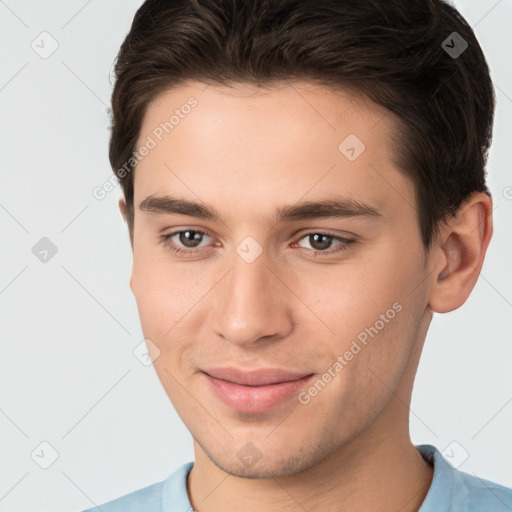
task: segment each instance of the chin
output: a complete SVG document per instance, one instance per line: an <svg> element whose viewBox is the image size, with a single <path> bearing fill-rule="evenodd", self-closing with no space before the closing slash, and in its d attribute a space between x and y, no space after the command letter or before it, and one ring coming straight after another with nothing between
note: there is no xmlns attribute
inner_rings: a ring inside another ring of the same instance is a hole
<svg viewBox="0 0 512 512"><path fill-rule="evenodd" d="M279 453L270 445L266 451L259 451L251 442L247 443L234 453L225 451L207 450L201 445L204 451L212 462L221 470L233 476L252 479L264 479L288 477L308 469L318 463L330 454L330 450L327 444L320 446L303 447L293 453Z"/></svg>

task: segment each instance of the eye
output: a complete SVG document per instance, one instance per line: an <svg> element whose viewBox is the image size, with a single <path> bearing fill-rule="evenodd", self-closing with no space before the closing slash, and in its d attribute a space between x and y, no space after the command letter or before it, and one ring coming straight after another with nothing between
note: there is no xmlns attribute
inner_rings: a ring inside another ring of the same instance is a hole
<svg viewBox="0 0 512 512"><path fill-rule="evenodd" d="M161 243L175 253L186 256L194 256L206 249L210 245L207 240L205 244L201 245L205 238L212 239L208 234L200 230L187 229L160 236ZM312 232L302 236L293 246L298 246L304 249L309 249L299 243L304 240L312 246L307 252L312 252L314 256L329 256L347 250L349 245L355 243L356 240L343 237L329 233L317 232ZM328 250L333 246L333 241L337 242L334 250Z"/></svg>
<svg viewBox="0 0 512 512"><path fill-rule="evenodd" d="M299 244L303 240L310 244L311 247L315 256L320 255L332 255L348 249L348 246L356 241L355 239L351 239L328 233L316 232L312 232L301 237L297 243L301 247L305 247ZM331 248L334 240L338 242L335 249L330 251L326 250Z"/></svg>
<svg viewBox="0 0 512 512"><path fill-rule="evenodd" d="M199 252L193 250L198 248L203 249L200 245L204 237L212 238L203 231L187 229L173 232L173 233L160 236L161 240L164 245L173 251L180 254L193 254Z"/></svg>

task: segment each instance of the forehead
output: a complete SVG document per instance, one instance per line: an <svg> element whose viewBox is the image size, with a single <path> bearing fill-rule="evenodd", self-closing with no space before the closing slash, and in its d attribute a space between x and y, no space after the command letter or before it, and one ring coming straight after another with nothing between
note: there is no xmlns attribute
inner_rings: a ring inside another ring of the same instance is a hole
<svg viewBox="0 0 512 512"><path fill-rule="evenodd" d="M271 207L327 193L338 193L379 206L405 196L412 202L412 184L393 164L390 143L395 120L390 112L353 91L337 91L305 82L289 82L262 88L254 85L216 86L195 82L189 82L159 95L148 107L144 117L137 147L150 144L152 148L135 168L135 202L137 206L147 195L166 192L192 199L206 201L221 209L229 204L244 212L250 204L264 214L262 202Z"/></svg>

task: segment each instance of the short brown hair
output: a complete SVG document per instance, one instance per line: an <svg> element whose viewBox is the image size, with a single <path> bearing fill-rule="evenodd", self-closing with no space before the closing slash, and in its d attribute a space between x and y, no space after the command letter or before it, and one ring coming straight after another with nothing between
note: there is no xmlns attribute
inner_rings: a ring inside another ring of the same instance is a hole
<svg viewBox="0 0 512 512"><path fill-rule="evenodd" d="M226 85L246 82L265 87L275 82L299 79L339 89L354 88L393 113L397 122L393 140L393 156L398 169L411 178L415 186L418 223L424 245L428 250L441 222L454 213L474 191L490 194L485 182L485 167L492 136L495 96L486 60L472 29L454 7L440 0L148 0L137 11L130 30L120 49L115 66L115 84L112 96L112 127L109 156L112 167L121 184L127 205L129 232L133 244L133 165L128 164L134 152L146 108L159 94L189 80ZM446 49L456 44L467 46L461 55L454 56Z"/></svg>

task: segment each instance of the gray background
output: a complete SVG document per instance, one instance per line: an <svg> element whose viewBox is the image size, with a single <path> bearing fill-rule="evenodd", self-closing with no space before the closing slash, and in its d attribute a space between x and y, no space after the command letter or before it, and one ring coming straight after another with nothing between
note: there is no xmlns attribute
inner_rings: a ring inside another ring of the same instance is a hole
<svg viewBox="0 0 512 512"><path fill-rule="evenodd" d="M64 0L0 0L0 238L0 511L71 511L92 506L163 479L183 463L193 459L192 440L161 387L152 367L143 365L132 353L143 338L135 302L129 287L131 252L127 230L117 209L118 186L101 201L95 199L91 191L112 176L107 157L109 102L113 61L140 0ZM411 432L414 443L431 443L447 453L461 470L512 486L511 450L512 412L511 360L512 274L510 270L512 213L512 72L510 66L512 0L461 0L453 3L473 27L488 59L497 93L495 136L488 167L489 182L494 198L495 232L483 271L472 295L460 310L434 318L419 369L411 407ZM46 236L58 250L43 263L32 251L47 248Z"/></svg>

